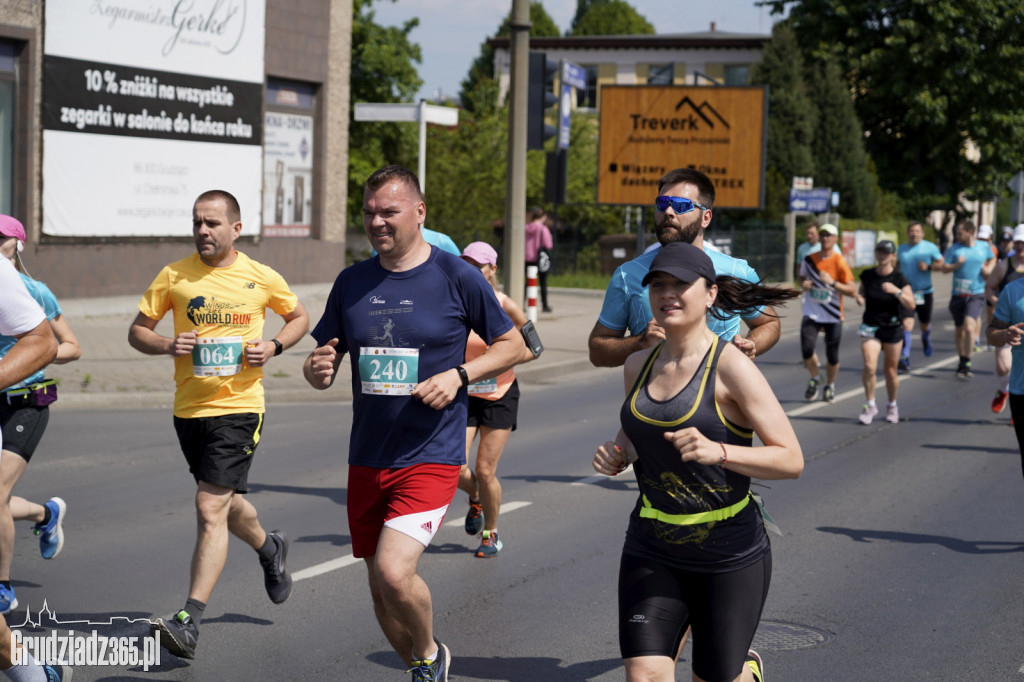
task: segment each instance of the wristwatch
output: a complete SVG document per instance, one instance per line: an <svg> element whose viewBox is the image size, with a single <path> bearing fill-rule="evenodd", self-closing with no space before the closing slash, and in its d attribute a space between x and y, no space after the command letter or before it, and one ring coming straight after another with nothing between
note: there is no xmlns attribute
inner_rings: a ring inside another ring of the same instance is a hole
<svg viewBox="0 0 1024 682"><path fill-rule="evenodd" d="M276 348L273 356L279 356L283 351L283 345L280 341L275 338L270 340L275 344Z"/></svg>
<svg viewBox="0 0 1024 682"><path fill-rule="evenodd" d="M455 368L461 380L461 384L463 388L467 387L469 383L468 375L466 371L463 366L458 366Z"/></svg>

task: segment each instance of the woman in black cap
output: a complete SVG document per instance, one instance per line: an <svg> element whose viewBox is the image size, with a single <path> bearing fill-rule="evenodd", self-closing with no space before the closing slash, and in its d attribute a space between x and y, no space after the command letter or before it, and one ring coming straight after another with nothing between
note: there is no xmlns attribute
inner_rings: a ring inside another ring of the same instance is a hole
<svg viewBox="0 0 1024 682"><path fill-rule="evenodd" d="M612 477L633 464L641 495L631 515L619 572L619 640L628 680L674 680L675 659L688 626L693 628L693 679L762 681L761 660L750 648L760 617L771 577L771 551L760 510L749 492L751 478L772 479L798 478L804 466L801 448L787 417L760 370L737 348L720 340L707 326L706 315L738 312L761 305L776 306L800 294L796 290L765 287L729 277L717 277L710 259L698 248L680 241L662 247L645 279L655 320L665 330L666 340L654 348L633 353L624 366L627 397L620 414L622 427L614 440L599 447L592 463L598 472ZM755 431L765 446L752 446Z"/></svg>
<svg viewBox="0 0 1024 682"><path fill-rule="evenodd" d="M858 330L864 363L862 378L867 402L863 407L858 419L862 424L869 425L878 413L875 397L876 375L879 354L882 354L886 388L889 400L885 418L888 423L899 423L897 399L899 385L898 366L903 340L903 331L901 319L901 305L911 312L915 307L914 295L908 280L896 267L896 246L891 240L881 240L875 246L876 267L864 271L860 276L861 282L857 296L858 304L865 306L862 323Z"/></svg>

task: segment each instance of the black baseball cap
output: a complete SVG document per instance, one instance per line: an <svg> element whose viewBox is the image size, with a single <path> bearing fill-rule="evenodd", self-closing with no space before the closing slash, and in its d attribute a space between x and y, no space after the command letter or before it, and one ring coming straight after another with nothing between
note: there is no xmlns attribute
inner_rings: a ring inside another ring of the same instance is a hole
<svg viewBox="0 0 1024 682"><path fill-rule="evenodd" d="M716 275L711 259L699 248L684 242L672 242L660 248L641 284L646 286L656 272L663 272L687 283L693 282L700 278L705 278L714 282Z"/></svg>
<svg viewBox="0 0 1024 682"><path fill-rule="evenodd" d="M895 253L897 249L894 243L890 240L881 240L875 245L875 250L891 254Z"/></svg>

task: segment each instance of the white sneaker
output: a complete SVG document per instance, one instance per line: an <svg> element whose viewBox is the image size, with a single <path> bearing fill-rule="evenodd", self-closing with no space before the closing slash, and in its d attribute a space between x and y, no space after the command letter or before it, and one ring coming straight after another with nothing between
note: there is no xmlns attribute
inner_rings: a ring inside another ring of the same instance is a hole
<svg viewBox="0 0 1024 682"><path fill-rule="evenodd" d="M887 422L892 423L899 423L899 412L898 405L894 404L890 404L887 408L887 412L885 418Z"/></svg>
<svg viewBox="0 0 1024 682"><path fill-rule="evenodd" d="M879 413L876 405L864 404L859 419L860 423L867 425L871 424L874 418Z"/></svg>

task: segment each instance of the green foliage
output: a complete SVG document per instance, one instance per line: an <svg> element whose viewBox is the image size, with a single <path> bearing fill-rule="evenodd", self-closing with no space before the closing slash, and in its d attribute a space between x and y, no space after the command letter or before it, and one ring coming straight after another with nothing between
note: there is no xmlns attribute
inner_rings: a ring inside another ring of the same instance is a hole
<svg viewBox="0 0 1024 682"><path fill-rule="evenodd" d="M812 149L817 114L804 81L803 59L793 31L783 22L778 22L773 29L771 41L765 45L761 61L752 68L751 83L769 85L769 109L767 125L766 160L767 171L766 184L766 216L777 219L788 210L789 190L793 176L814 176L816 168Z"/></svg>
<svg viewBox="0 0 1024 682"><path fill-rule="evenodd" d="M910 211L920 213L932 207L962 210L960 194L985 197L1024 165L1024 75L1019 66L1024 59L1024 4L1017 0L771 0L763 4L779 12L789 7L789 18L807 55L821 57L832 52L856 97L856 110L870 142L868 149L876 162L882 188L899 193ZM981 156L975 161L964 155L971 141Z"/></svg>
<svg viewBox="0 0 1024 682"><path fill-rule="evenodd" d="M588 2L589 7L574 22L569 35L578 36L619 35L649 35L657 33L652 24L624 0L603 0L599 1ZM585 1L581 0L578 6L578 13Z"/></svg>
<svg viewBox="0 0 1024 682"><path fill-rule="evenodd" d="M814 146L814 154L816 161L815 184L840 193L840 209L843 214L852 218L872 219L876 215L879 191L866 154L863 134L849 90L834 59L829 55L814 65L810 80L812 93L818 113Z"/></svg>
<svg viewBox="0 0 1024 682"><path fill-rule="evenodd" d="M477 90L477 86L486 81L493 80L494 68L494 49L485 39L480 48L480 53L471 66L466 78L461 83L460 101L463 108L472 111L477 111L476 107L483 104L474 94ZM559 29L540 2L532 1L530 7L531 37L557 37L561 35ZM493 37L510 37L510 16L506 16Z"/></svg>
<svg viewBox="0 0 1024 682"><path fill-rule="evenodd" d="M351 100L353 105L358 102L412 102L422 83L414 64L422 60L419 46L409 41L408 35L418 24L418 19L411 19L400 27L384 27L375 23L375 13L372 9L373 0L354 0L353 9L351 81ZM363 182L374 170L388 163L398 163L415 169L418 144L416 126L391 123L357 122L352 119L349 132L348 216L357 215L361 211Z"/></svg>

